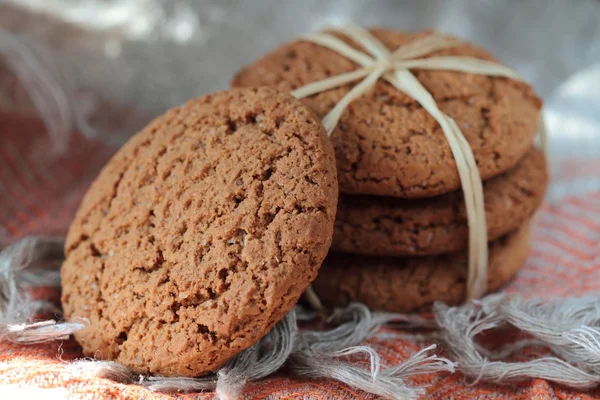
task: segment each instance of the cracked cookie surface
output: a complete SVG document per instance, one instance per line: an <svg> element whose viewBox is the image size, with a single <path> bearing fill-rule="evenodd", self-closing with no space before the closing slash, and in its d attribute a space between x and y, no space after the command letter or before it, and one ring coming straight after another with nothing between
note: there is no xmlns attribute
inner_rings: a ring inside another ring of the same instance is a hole
<svg viewBox="0 0 600 400"><path fill-rule="evenodd" d="M429 311L435 301L441 301L449 305L457 305L464 300L467 272L467 262L466 251L449 255L421 257L385 257L359 256L340 253L330 253L324 263L317 278L311 285L324 304L329 307L342 306L354 301L361 302L373 309L398 312ZM529 221L517 230L490 243L488 274L488 291L496 290L512 278L526 260L529 250Z"/></svg>
<svg viewBox="0 0 600 400"><path fill-rule="evenodd" d="M66 259L61 270L63 288L62 301L66 318L82 317L89 319L89 327L74 335L87 355L119 361L139 373L186 376L197 376L216 370L235 355L255 343L292 308L303 291L315 277L331 243L338 191L333 147L315 114L290 96L268 88L257 88L214 93L191 101L168 112L155 120L123 146L104 168L85 196L69 231L66 244Z"/></svg>
<svg viewBox="0 0 600 400"><path fill-rule="evenodd" d="M380 79L373 89L352 102L343 114L332 136L336 154L341 193L366 194L400 197L427 197L457 190L460 186L456 165L442 130L434 119L415 101ZM461 72L413 70L413 74L432 95L442 111L454 118L471 146L483 180L492 177L514 166L533 144L541 102L529 85L510 79L470 74ZM319 45L300 41L284 45L238 72L230 83L235 87L270 86L289 92L306 84L357 69L356 65L344 57ZM357 83L351 83L301 100L322 118ZM429 33L405 33L384 29L372 29L371 32L391 50ZM467 56L498 62L490 54L478 47L462 41L457 47L436 52L427 56ZM361 47L340 35L340 38L356 48Z"/></svg>
<svg viewBox="0 0 600 400"><path fill-rule="evenodd" d="M421 199L401 199L389 197L373 196L341 195L339 200L332 250L360 254L390 256L429 255L449 253L468 248L468 228L462 190L431 198ZM488 236L488 240L493 240L516 229L533 215L542 203L548 180L548 172L544 156L539 150L531 148L516 166L502 174L484 182L484 196Z"/></svg>

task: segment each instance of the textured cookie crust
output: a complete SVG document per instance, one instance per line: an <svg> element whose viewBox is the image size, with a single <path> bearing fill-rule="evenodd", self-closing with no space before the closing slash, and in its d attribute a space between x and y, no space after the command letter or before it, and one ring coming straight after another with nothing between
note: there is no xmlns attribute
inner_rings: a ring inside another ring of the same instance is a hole
<svg viewBox="0 0 600 400"><path fill-rule="evenodd" d="M451 305L460 304L464 300L467 269L466 253L462 252L449 255L424 257L392 258L361 256L356 256L340 253L333 253L328 256L313 285L314 290L327 307L341 306L354 301L361 302L374 309L396 312L428 311L436 300ZM529 222L518 230L491 243L489 256L488 283L488 291L496 290L512 278L525 261L529 250Z"/></svg>
<svg viewBox="0 0 600 400"><path fill-rule="evenodd" d="M335 227L332 249L336 251L370 255L395 256L444 254L466 249L468 245L468 234L467 221L462 190L427 199L401 199L389 197L344 195L340 197ZM531 148L519 164L503 174L484 182L484 194L488 235L490 241L516 229L532 216L542 203L548 180L547 166L543 154L538 150Z"/></svg>
<svg viewBox="0 0 600 400"><path fill-rule="evenodd" d="M333 147L314 113L289 96L267 88L234 90L207 95L167 112L131 139L105 167L84 198L67 237L65 262L62 268L63 306L67 318L82 317L90 319L90 326L75 336L86 354L119 361L139 373L196 376L217 369L233 356L256 342L291 309L307 285L314 279L330 245L337 202L337 183Z"/></svg>
<svg viewBox="0 0 600 400"><path fill-rule="evenodd" d="M413 100L380 79L373 90L352 102L345 112L332 136L338 165L338 176L341 193L382 195L400 197L427 197L457 190L460 186L456 165L442 130L432 117ZM514 166L531 146L536 130L541 101L527 84L504 78L490 77L457 72L414 70L414 75L433 96L442 111L454 118L472 147L483 179L487 179ZM306 84L357 69L356 65L337 53L312 43L298 41L286 44L238 72L231 82L233 87L266 85L285 91L290 91ZM301 100L322 117L356 84L350 84ZM382 29L371 29L372 33L391 50L429 33L405 33ZM433 53L429 56L453 55L474 57L486 60L498 61L487 52L471 44L462 42L458 47ZM341 38L355 47L360 48L347 39Z"/></svg>

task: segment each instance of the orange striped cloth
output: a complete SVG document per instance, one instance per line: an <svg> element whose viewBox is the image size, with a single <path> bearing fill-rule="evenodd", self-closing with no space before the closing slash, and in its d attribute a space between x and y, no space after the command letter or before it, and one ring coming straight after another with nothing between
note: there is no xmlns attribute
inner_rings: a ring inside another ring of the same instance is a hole
<svg viewBox="0 0 600 400"><path fill-rule="evenodd" d="M42 123L34 118L0 111L0 246L29 234L64 234L83 193L100 168L114 150L73 133L69 139L67 154L56 156L49 151L51 144ZM534 230L533 248L526 264L515 279L502 290L509 292L550 297L576 295L600 290L600 191L583 195L568 197L544 206L539 214ZM12 398L11 393L45 399L64 398L67 394L77 398L152 399L213 399L214 393L172 394L155 393L136 385L126 385L99 378L85 379L74 375L68 368L68 361L81 357L81 350L73 340L27 347L0 342L0 398ZM412 380L413 385L427 385L426 399L502 399L506 398L537 399L587 399L600 398L600 390L582 393L539 379L504 385L481 383L473 385L471 380L458 374L435 374L417 377ZM249 385L243 394L247 398L372 399L376 397L330 380L298 379L285 374L285 370L276 375ZM417 341L406 332L383 327L369 342L381 354L384 361L394 363L406 359L428 343ZM600 169L600 161L583 169L572 163L562 170L558 179L584 178L581 173L593 177ZM59 293L51 289L41 289L33 293L34 297L58 300ZM517 356L525 358L540 353L540 349L528 349Z"/></svg>

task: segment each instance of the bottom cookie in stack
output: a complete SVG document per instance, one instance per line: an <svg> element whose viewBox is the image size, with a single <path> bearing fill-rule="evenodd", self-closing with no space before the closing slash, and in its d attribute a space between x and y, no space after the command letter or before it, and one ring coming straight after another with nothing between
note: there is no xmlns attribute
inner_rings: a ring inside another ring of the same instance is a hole
<svg viewBox="0 0 600 400"><path fill-rule="evenodd" d="M326 307L342 306L352 302L360 302L375 310L398 312L429 311L434 302L441 301L449 305L456 305L463 301L466 289L467 269L467 253L462 251L457 253L436 256L394 257L367 256L343 253L330 253L312 285L315 292ZM489 250L488 277L488 290L492 291L499 288L513 277L525 261L529 251L529 221L517 230L490 243Z"/></svg>

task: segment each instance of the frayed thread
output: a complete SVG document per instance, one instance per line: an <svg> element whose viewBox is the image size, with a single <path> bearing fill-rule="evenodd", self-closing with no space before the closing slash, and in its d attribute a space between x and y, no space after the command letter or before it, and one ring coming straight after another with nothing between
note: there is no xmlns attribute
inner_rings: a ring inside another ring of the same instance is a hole
<svg viewBox="0 0 600 400"><path fill-rule="evenodd" d="M8 340L20 343L37 343L61 339L73 332L74 327L56 323L56 321L45 321L41 323L31 323L31 319L36 313L49 308L48 302L34 302L23 288L32 281L29 275L25 273L28 269L37 268L56 268L62 262L63 240L58 238L31 237L27 237L4 249L0 253L0 340Z"/></svg>
<svg viewBox="0 0 600 400"><path fill-rule="evenodd" d="M217 397L222 400L233 400L239 398L243 388L248 382L263 378L280 369L294 350L294 345L298 332L295 311L291 311L265 336L258 343L237 356L218 372L218 379L216 387Z"/></svg>
<svg viewBox="0 0 600 400"><path fill-rule="evenodd" d="M26 344L36 344L59 340L68 340L71 334L84 328L87 321L83 320L80 322L63 322L59 323L53 320L47 320L38 322L7 325L5 331L5 339L15 343Z"/></svg>
<svg viewBox="0 0 600 400"><path fill-rule="evenodd" d="M121 383L130 383L134 381L135 375L126 367L119 363L112 361L106 361L90 359L86 358L86 359L75 360L67 364L67 369L73 376L84 379L87 378L98 378L109 379Z"/></svg>
<svg viewBox="0 0 600 400"><path fill-rule="evenodd" d="M439 303L434 306L434 314L445 344L452 358L458 363L460 371L473 378L476 383L480 380L498 382L519 381L530 378L541 378L574 388L585 389L597 386L600 382L599 368L600 362L600 334L598 330L600 303L600 299L595 297L570 298L549 300L537 299L524 300L518 296L504 295L496 295L458 307L448 307ZM475 341L476 336L485 332L502 327L515 327L533 338L519 341L495 350L487 350ZM527 346L533 346L550 349L555 356L547 356L525 361L501 361Z"/></svg>
<svg viewBox="0 0 600 400"><path fill-rule="evenodd" d="M432 354L436 347L432 345L422 350L400 364L391 366L384 365L379 355L373 348L360 344L373 335L383 324L393 320L405 319L404 317L388 313L373 313L363 304L354 303L345 308L335 310L329 319L336 327L330 330L318 331L300 331L295 348L287 364L290 369L299 376L315 378L330 378L370 393L393 399L413 399L424 393L424 389L412 387L404 379L410 376L440 372L454 372L455 364L447 359ZM369 370L343 358L361 356L368 359Z"/></svg>
<svg viewBox="0 0 600 400"><path fill-rule="evenodd" d="M289 364L293 371L300 376L315 378L331 378L370 393L392 399L416 399L425 392L423 387L414 387L406 383L406 378L411 376L441 372L455 372L455 364L447 359L430 353L436 349L436 345L431 345L417 353L407 360L398 365L392 366L383 366L379 353L367 346L355 346L339 351L328 352L324 351L315 352L307 348L301 351L293 353ZM360 354L366 355L369 359L369 369L341 360L339 358Z"/></svg>

